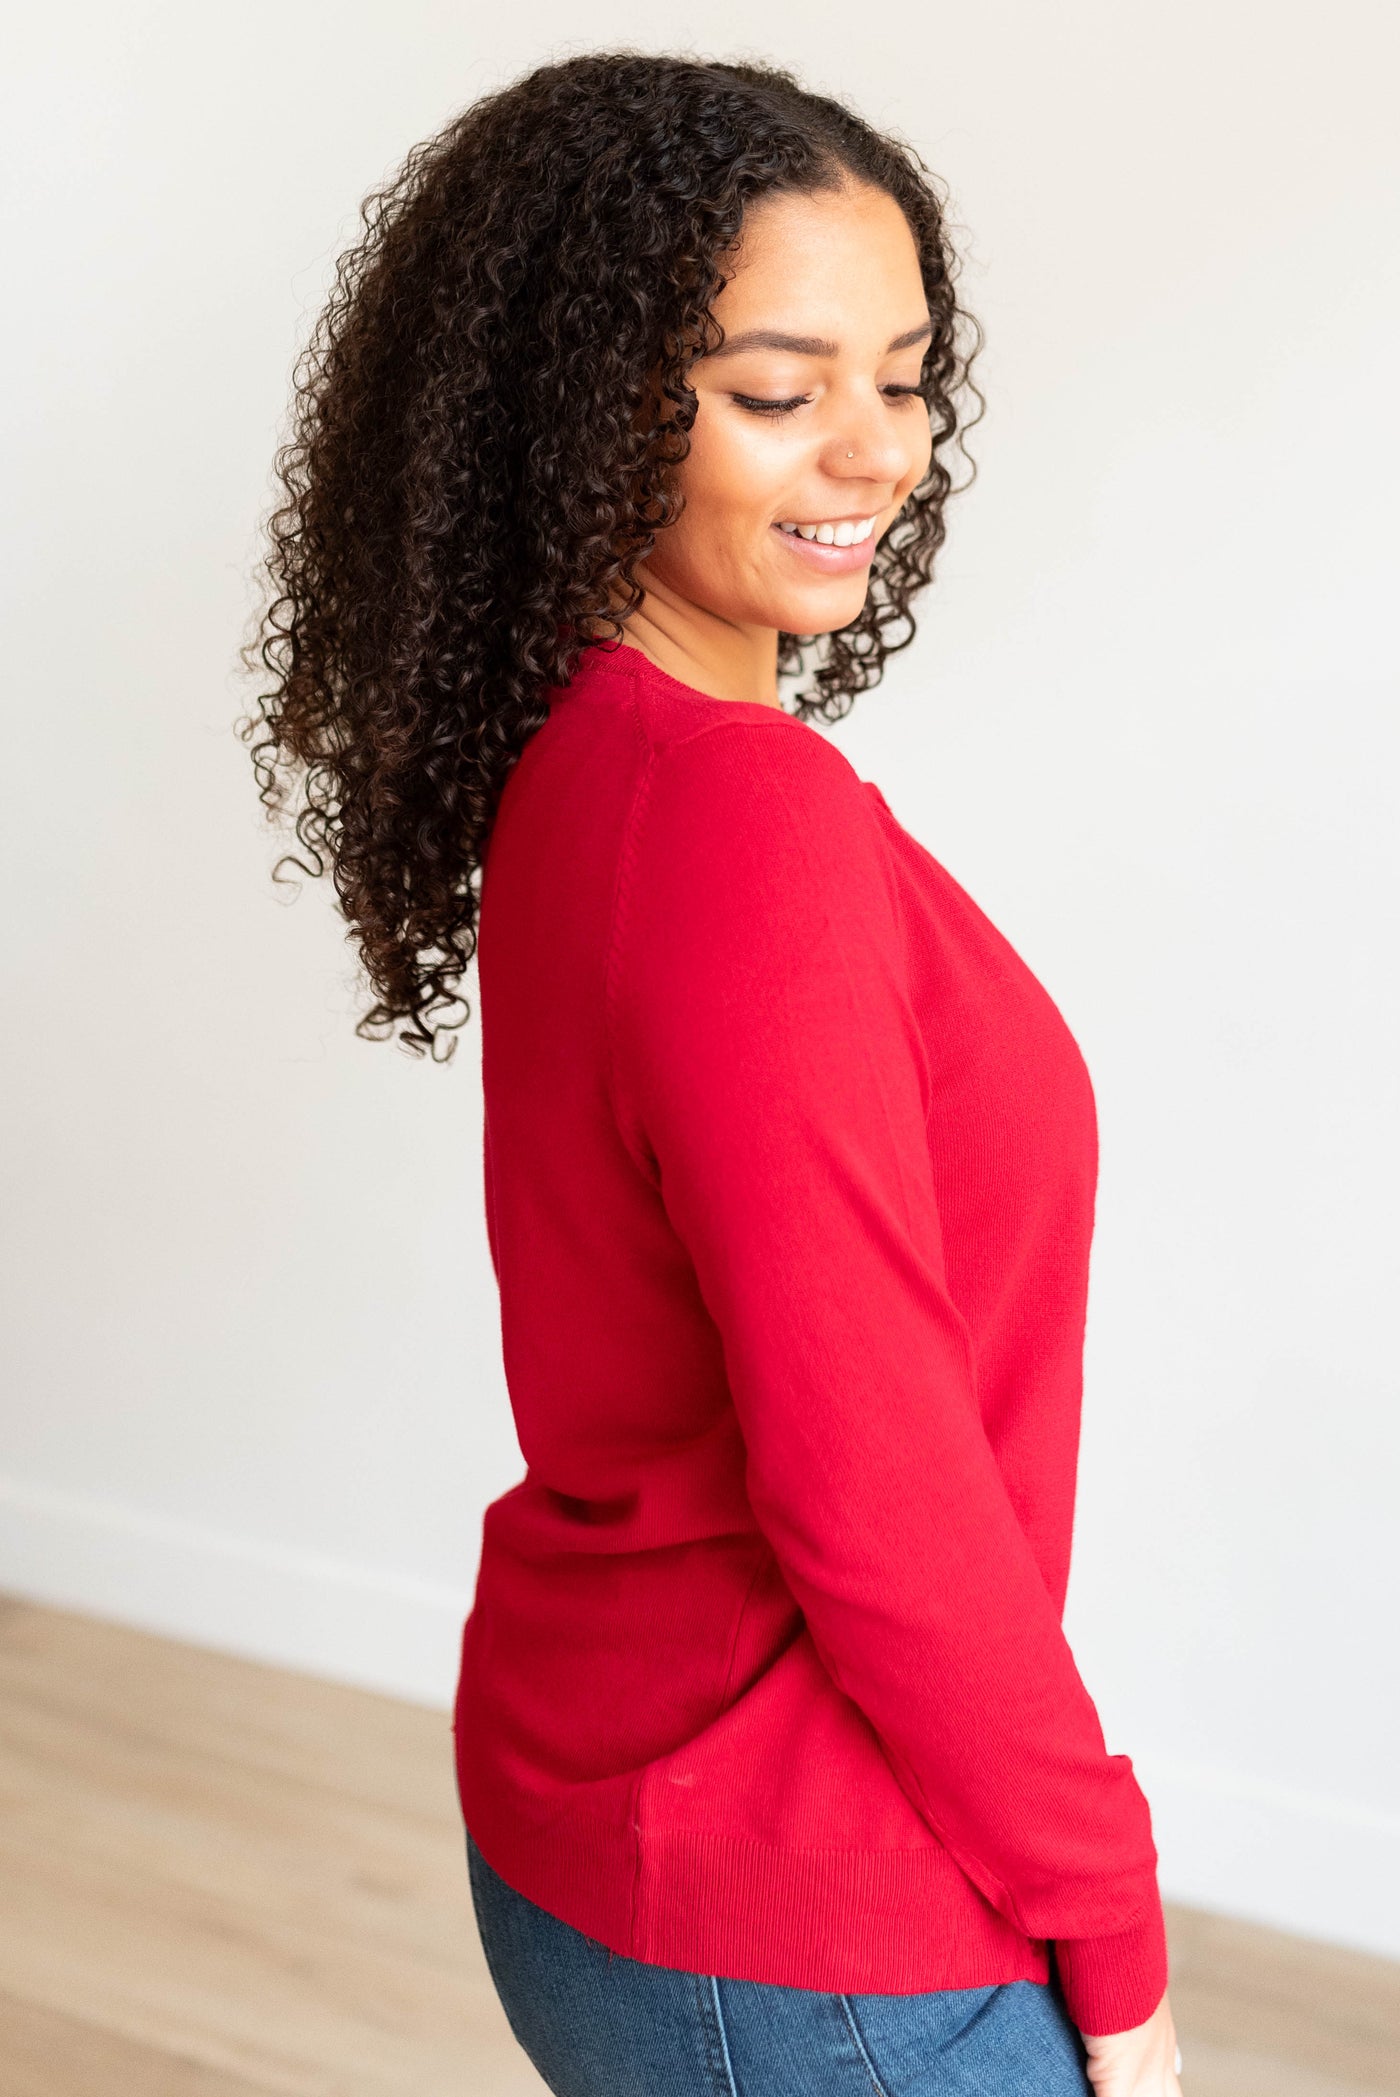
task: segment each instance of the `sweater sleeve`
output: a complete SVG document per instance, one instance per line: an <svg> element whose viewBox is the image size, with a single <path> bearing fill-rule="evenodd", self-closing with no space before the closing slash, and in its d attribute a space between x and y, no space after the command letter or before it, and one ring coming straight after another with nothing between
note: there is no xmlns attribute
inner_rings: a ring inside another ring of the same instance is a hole
<svg viewBox="0 0 1400 2097"><path fill-rule="evenodd" d="M931 1103L927 1056L910 1000L896 901L874 810L850 762L813 728L778 716L710 725L652 754L637 791L620 871L608 977L612 1090L623 1139L658 1189L718 1331L744 1441L748 1497L831 1677L869 1720L904 1791L969 1879L1026 1936L1051 1941L1070 2016L1087 2033L1125 2030L1148 2019L1166 1987L1166 1947L1149 1810L1126 1755L1111 1755L981 1421L968 1328L948 1293L927 1128Z"/></svg>

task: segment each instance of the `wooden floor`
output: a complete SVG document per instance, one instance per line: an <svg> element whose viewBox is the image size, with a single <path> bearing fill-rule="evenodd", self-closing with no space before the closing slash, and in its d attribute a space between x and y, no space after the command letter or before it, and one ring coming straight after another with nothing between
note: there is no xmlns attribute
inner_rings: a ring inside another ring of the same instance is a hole
<svg viewBox="0 0 1400 2097"><path fill-rule="evenodd" d="M0 2097L537 2097L544 2088L515 2044L489 1982L473 1920L446 1715L0 1597ZM1171 1908L1172 2000L1183 2050L1186 2097L1371 2097L1400 2092L1400 1966Z"/></svg>

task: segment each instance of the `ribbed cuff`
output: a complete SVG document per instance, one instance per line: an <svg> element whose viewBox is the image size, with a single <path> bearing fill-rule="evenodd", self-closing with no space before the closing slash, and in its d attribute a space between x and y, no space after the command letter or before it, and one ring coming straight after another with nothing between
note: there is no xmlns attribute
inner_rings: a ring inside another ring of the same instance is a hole
<svg viewBox="0 0 1400 2097"><path fill-rule="evenodd" d="M1145 1914L1130 1929L1110 1935L1054 1940L1054 1954L1057 1972L1070 2019L1082 2033L1094 2036L1128 2031L1146 2022L1160 2002L1168 1984L1168 1960L1164 1917L1160 1897L1157 1893Z"/></svg>

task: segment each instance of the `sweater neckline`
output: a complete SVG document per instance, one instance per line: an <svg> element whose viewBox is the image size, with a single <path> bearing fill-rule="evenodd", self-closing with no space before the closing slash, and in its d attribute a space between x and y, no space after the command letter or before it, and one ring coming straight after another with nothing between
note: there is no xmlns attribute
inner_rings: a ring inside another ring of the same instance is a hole
<svg viewBox="0 0 1400 2097"><path fill-rule="evenodd" d="M648 684L672 696L709 708L722 708L739 714L796 721L786 709L761 702L726 698L702 691L675 677L630 643L608 645L593 643L585 649L576 666L572 683L568 686L551 688L550 705L565 695L619 679Z"/></svg>
<svg viewBox="0 0 1400 2097"><path fill-rule="evenodd" d="M810 733L819 732L785 710L757 702L723 699L699 690L670 675L632 644L619 643L609 647L592 643L580 657L569 686L549 688L546 697L551 709L563 698L624 684L629 687L648 682L671 695L712 710L725 709L725 717L759 717L765 722L778 718ZM888 821L898 829L902 828L880 787L872 780L861 778L860 785L879 805Z"/></svg>

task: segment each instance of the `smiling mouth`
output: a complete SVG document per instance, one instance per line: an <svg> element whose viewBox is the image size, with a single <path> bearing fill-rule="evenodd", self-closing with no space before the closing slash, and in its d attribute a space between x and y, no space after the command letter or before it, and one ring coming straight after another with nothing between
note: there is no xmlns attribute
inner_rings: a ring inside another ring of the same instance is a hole
<svg viewBox="0 0 1400 2097"><path fill-rule="evenodd" d="M810 523L779 521L777 528L787 534L825 545L848 546L861 543L869 538L878 520L878 514L862 518Z"/></svg>

